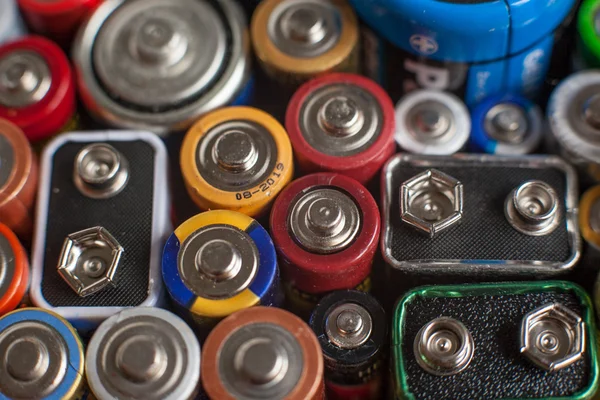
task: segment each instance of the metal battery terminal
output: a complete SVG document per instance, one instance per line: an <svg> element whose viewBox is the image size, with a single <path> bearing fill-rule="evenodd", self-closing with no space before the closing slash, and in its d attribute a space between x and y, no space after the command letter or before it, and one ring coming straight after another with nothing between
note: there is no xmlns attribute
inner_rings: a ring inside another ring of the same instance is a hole
<svg viewBox="0 0 600 400"><path fill-rule="evenodd" d="M585 324L581 317L566 307L558 303L552 303L532 311L523 318L520 335L520 351L533 363L543 369L551 372L562 369L572 364L581 358L585 350Z"/></svg>
<svg viewBox="0 0 600 400"><path fill-rule="evenodd" d="M84 297L97 292L109 285L114 286L116 274L124 249L112 235L104 227L93 227L68 235L64 242L58 265L58 272L61 276L79 296Z"/></svg>
<svg viewBox="0 0 600 400"><path fill-rule="evenodd" d="M507 198L505 204L505 214L508 221L514 229L524 234L532 236L540 236L549 234L557 228L561 220L561 211L558 196L555 190L549 185L544 182L537 180L532 180L523 183L512 191Z"/></svg>
<svg viewBox="0 0 600 400"><path fill-rule="evenodd" d="M129 168L128 163L121 153L112 146L102 143L95 143L86 146L81 149L75 158L73 179L76 186L82 194L88 197L96 199L103 199L115 196L124 189L129 179Z"/></svg>
<svg viewBox="0 0 600 400"><path fill-rule="evenodd" d="M413 177L402 184L400 190L400 209L402 221L427 234L432 238L437 234L455 224L461 219L463 212L463 186L461 182L446 174L434 169L430 169Z"/></svg>

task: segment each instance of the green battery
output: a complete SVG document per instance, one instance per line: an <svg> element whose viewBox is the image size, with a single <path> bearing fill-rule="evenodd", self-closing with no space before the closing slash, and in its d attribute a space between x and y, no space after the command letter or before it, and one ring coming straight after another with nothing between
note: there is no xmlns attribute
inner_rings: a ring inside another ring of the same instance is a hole
<svg viewBox="0 0 600 400"><path fill-rule="evenodd" d="M591 300L582 288L573 283L564 281L540 281L466 285L426 286L411 290L398 302L393 316L391 373L394 399L414 399L459 400L481 398L525 399L534 398L572 400L593 399L598 386L598 366L595 318Z"/></svg>
<svg viewBox="0 0 600 400"><path fill-rule="evenodd" d="M584 0L578 12L577 21L578 38L577 49L577 53L576 57L580 57L580 62L584 64L580 67L587 68L596 68L600 67L600 0Z"/></svg>

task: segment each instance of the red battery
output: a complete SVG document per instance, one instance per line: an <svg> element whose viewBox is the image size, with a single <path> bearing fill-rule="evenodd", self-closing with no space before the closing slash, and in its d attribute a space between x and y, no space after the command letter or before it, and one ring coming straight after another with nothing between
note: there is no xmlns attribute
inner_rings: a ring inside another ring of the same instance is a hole
<svg viewBox="0 0 600 400"><path fill-rule="evenodd" d="M23 132L11 122L0 118L0 223L5 224L24 240L30 239L33 221L32 212L38 179L38 170L37 161L28 141Z"/></svg>
<svg viewBox="0 0 600 400"><path fill-rule="evenodd" d="M18 126L31 141L41 140L62 130L72 119L75 113L75 90L72 70L65 54L56 44L47 39L36 36L27 36L17 40L0 46L0 117L9 120Z"/></svg>
<svg viewBox="0 0 600 400"><path fill-rule="evenodd" d="M43 35L57 42L62 45L68 45L77 31L84 18L100 4L104 0L18 0L21 11L31 31L37 34Z"/></svg>
<svg viewBox="0 0 600 400"><path fill-rule="evenodd" d="M270 217L270 224L272 237L278 253L282 271L287 282L299 290L311 294L320 294L339 289L355 288L368 278L378 243L380 228L380 217L377 205L371 194L357 181L344 175L331 173L318 173L305 176L290 183L282 192L274 203Z"/></svg>
<svg viewBox="0 0 600 400"><path fill-rule="evenodd" d="M25 295L29 285L29 265L26 253L18 239L11 229L5 225L0 223L0 251L2 255L0 258L0 267L3 272L3 278L0 282L0 317L18 307Z"/></svg>
<svg viewBox="0 0 600 400"><path fill-rule="evenodd" d="M286 113L286 129L290 138L299 167L304 173L321 172L326 171L340 173L351 177L365 184L375 176L385 162L395 151L396 146L394 141L395 115L393 103L384 90L373 81L359 75L344 73L334 73L318 77L302 85L292 97Z"/></svg>

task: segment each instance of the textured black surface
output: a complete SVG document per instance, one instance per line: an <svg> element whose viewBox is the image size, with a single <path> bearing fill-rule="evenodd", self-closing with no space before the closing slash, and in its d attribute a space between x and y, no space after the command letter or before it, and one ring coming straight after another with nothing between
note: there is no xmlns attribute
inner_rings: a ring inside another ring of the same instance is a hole
<svg viewBox="0 0 600 400"><path fill-rule="evenodd" d="M559 302L581 315L582 311L578 298L572 293L556 293L549 292L512 295L422 298L417 296L405 309L404 339L402 346L408 385L415 398L421 400L464 400L513 398L550 398L573 395L586 389L591 378L589 357L585 357L567 368L551 373L539 369L521 356L519 352L519 334L521 319L531 310L553 302ZM460 320L470 331L475 344L474 356L469 366L462 372L453 376L441 377L428 374L417 364L413 351L413 343L420 328L429 321L442 316L452 317Z"/></svg>
<svg viewBox="0 0 600 400"><path fill-rule="evenodd" d="M504 203L511 190L527 180L537 179L545 182L553 187L562 201L561 205L564 218L566 179L564 172L558 169L548 168L544 169L489 166L484 164L456 167L433 167L461 181L464 187L464 213L460 223L439 234L436 238L431 239L400 220L399 194L401 183L428 169L399 163L394 171L392 180L391 225L391 249L393 257L399 261L420 260L532 260L562 262L568 260L571 254L566 227L564 222L551 234L544 236L527 236L516 231L507 221L504 214Z"/></svg>
<svg viewBox="0 0 600 400"><path fill-rule="evenodd" d="M75 186L72 179L73 163L77 153L86 143L67 142L55 152L53 162L53 169L50 174L51 179L42 283L42 294L49 304L55 307L66 306L136 306L143 302L148 296L150 252L151 248L153 195L154 185L154 162L155 156L153 147L144 141L106 142L118 150L129 161L130 175L129 182L123 191L114 197L103 200L95 200L83 196ZM125 250L117 272L117 286L113 288L106 288L100 292L84 298L78 296L55 271L65 237L69 234L95 226L103 226L113 235Z"/></svg>

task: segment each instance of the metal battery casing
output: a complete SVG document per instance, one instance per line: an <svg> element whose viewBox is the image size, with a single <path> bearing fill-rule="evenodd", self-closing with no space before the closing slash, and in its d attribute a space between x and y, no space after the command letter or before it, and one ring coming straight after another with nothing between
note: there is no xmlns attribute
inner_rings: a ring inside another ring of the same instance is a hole
<svg viewBox="0 0 600 400"><path fill-rule="evenodd" d="M382 175L382 214L383 222L381 242L382 254L388 265L387 274L394 282L401 282L409 277L419 280L436 278L436 282L523 279L557 276L572 269L580 257L581 241L578 233L577 188L576 174L573 168L561 159L553 156L524 156L520 157L458 154L450 157L426 156L399 154L389 160ZM400 219L400 187L404 182L429 169L435 169L460 181L463 187L463 212L459 222L432 239L418 233ZM540 180L551 186L556 191L562 216L558 227L552 233L538 237L524 235L512 227L505 216L505 201L511 192L525 182L535 179Z"/></svg>
<svg viewBox="0 0 600 400"><path fill-rule="evenodd" d="M592 304L587 294L577 285L564 281L549 281L545 282L509 283L418 287L408 292L399 302L394 312L392 326L392 374L394 399L447 399L460 400L478 398L500 398L523 399L534 396L547 399L591 399L598 386L598 358L596 346L596 331ZM560 304L581 318L584 324L584 331L580 334L586 344L581 358L573 364L557 371L547 372L529 361L521 351L519 339L525 317L533 311L550 304ZM441 317L456 318L467 328L472 336L474 347L473 359L462 371L450 376L440 376L428 373L419 366L413 351L413 345L419 329L432 320ZM461 382L454 385L449 382Z"/></svg>
<svg viewBox="0 0 600 400"><path fill-rule="evenodd" d="M44 172L41 177L37 202L37 213L32 260L32 284L30 294L35 305L52 310L71 322L82 333L89 332L105 319L127 307L140 306L159 306L165 301L160 272L162 246L171 228L168 211L170 207L170 199L167 189L167 161L166 150L161 140L150 132L126 131L97 131L93 132L75 132L61 135L48 144L42 156L41 164ZM105 227L116 239L125 250L114 288L106 288L90 297L79 297L63 280L57 271L60 253L65 237L80 230L98 226ZM115 196L105 199L94 199L83 194L76 186L73 177L73 165L79 150L92 143L106 143L117 149L129 162L129 181L125 189ZM68 210L69 218L64 218L64 210Z"/></svg>
<svg viewBox="0 0 600 400"><path fill-rule="evenodd" d="M81 98L88 109L98 120L112 126L133 129L147 129L163 135L188 128L201 114L230 103L236 104L248 102L252 85L250 74L249 41L244 12L233 0L218 0L203 2L188 0L167 1L163 0L125 2L121 0L105 2L97 8L80 30L74 44L73 56L78 74ZM138 39L117 29L127 25L130 21ZM121 41L126 39L134 41L132 49ZM106 29L112 22L118 26ZM113 59L121 51L121 56Z"/></svg>

